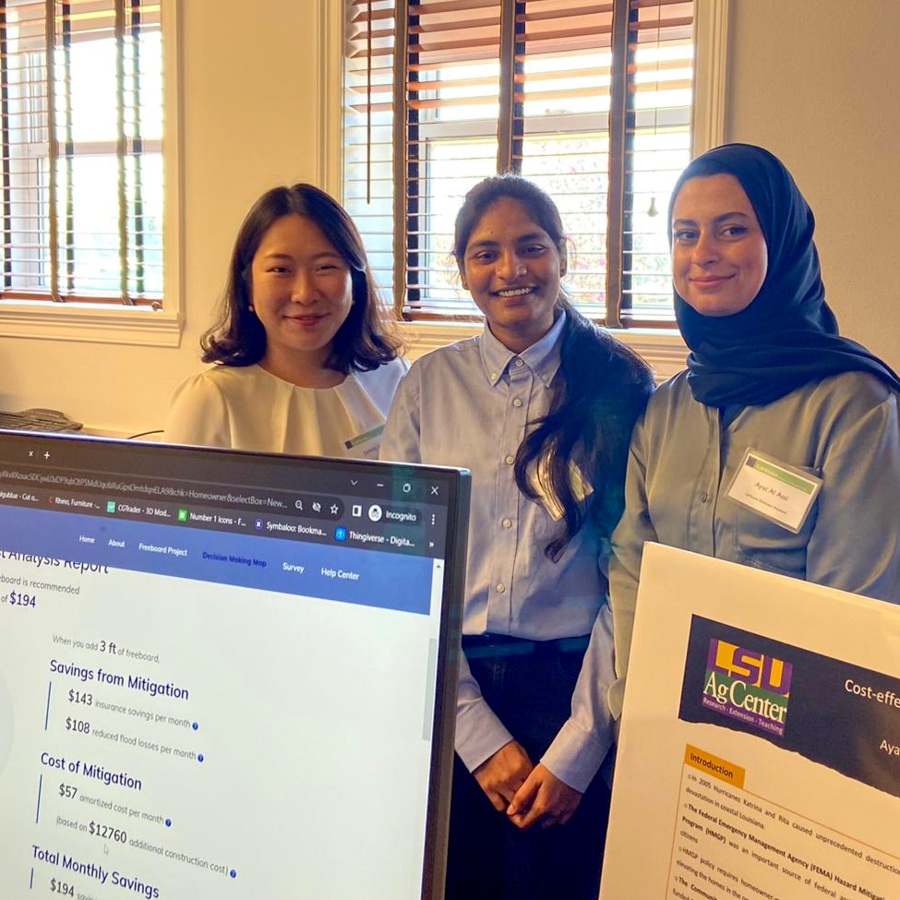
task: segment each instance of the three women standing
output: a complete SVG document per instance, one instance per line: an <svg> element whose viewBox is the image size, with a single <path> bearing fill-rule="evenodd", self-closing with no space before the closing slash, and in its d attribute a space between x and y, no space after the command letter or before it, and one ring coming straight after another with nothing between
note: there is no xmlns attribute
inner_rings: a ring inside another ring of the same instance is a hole
<svg viewBox="0 0 900 900"><path fill-rule="evenodd" d="M206 360L223 364L182 386L165 435L171 439L251 449L343 455L349 446L374 446L394 390L398 391L384 432L381 459L468 467L473 481L447 891L448 900L596 898L609 797L598 770L612 743L612 715L620 715L643 544L651 540L882 599L900 599L900 530L893 524L900 490L900 430L897 375L860 346L841 337L824 297L809 208L784 166L766 150L729 144L693 161L676 184L670 209L676 318L691 352L687 369L653 396L651 372L633 353L584 319L572 306L561 283L568 264L560 213L546 193L519 176L491 177L469 192L456 221L454 253L463 283L486 318L483 334L422 357L401 383L395 344L379 323L372 284L356 229L336 203L307 185L269 192L250 213L235 246L225 315L205 340ZM739 470L758 457L822 483L795 528L744 506L730 489ZM609 566L618 676L613 673L613 621L605 601L610 535L619 517ZM637 419L626 476L628 441Z"/></svg>

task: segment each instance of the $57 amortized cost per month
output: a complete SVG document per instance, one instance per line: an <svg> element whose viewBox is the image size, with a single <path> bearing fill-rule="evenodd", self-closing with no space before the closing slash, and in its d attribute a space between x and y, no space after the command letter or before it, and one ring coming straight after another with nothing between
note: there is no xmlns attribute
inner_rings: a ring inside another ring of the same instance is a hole
<svg viewBox="0 0 900 900"><path fill-rule="evenodd" d="M92 820L87 827L87 833L105 840L111 840L120 843L126 843L128 836L125 830L94 821ZM62 782L59 785L58 791L60 798L72 800L76 799L78 795L78 789L73 785ZM171 820L167 820L167 825L171 825Z"/></svg>

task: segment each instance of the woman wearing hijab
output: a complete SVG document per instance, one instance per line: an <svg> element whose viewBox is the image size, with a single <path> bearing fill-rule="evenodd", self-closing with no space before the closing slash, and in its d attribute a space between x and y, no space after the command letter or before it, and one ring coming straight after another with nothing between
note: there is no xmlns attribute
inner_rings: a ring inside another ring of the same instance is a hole
<svg viewBox="0 0 900 900"><path fill-rule="evenodd" d="M900 380L888 366L857 343L839 336L836 319L826 301L813 234L815 218L786 168L768 150L732 143L695 158L677 181L669 207L676 320L690 351L686 369L658 389L633 435L626 485L626 511L614 534L610 578L619 680L610 697L614 715L621 711L621 680L627 669L643 543L653 541L884 600L900 602L900 426L897 407ZM762 467L788 480L793 473L811 487L812 501L795 507L791 518L776 510L764 513L742 500L734 479L748 467Z"/></svg>

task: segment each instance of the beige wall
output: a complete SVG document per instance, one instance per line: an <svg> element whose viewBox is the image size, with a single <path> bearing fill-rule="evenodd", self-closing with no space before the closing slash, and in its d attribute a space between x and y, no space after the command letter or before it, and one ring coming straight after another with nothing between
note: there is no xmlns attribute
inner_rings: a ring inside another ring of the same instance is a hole
<svg viewBox="0 0 900 900"><path fill-rule="evenodd" d="M93 425L137 432L162 425L170 391L183 377L199 367L197 344L222 286L231 241L246 209L263 190L277 182L316 179L318 170L316 0L254 0L252 17L208 16L210 0L183 0L181 28L183 54L185 331L179 349L162 349L0 337L0 409L39 404L57 406ZM858 0L851 23L843 20L851 6L837 0L732 0L728 138L763 143L786 160L816 212L828 292L846 333L864 342L900 367L900 319L895 310L900 252L895 224L900 202L896 144L900 141L900 59L893 49L900 29L900 4Z"/></svg>
<svg viewBox="0 0 900 900"><path fill-rule="evenodd" d="M817 238L828 300L836 312L843 333L865 344L900 371L900 95L900 57L895 46L900 30L900 3L863 0L848 4L839 0L731 0L727 139L764 144L788 165L817 217Z"/></svg>

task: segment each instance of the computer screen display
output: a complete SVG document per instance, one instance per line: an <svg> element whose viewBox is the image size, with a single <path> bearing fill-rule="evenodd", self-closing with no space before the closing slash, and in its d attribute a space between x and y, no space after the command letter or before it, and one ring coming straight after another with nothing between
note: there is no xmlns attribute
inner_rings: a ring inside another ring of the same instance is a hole
<svg viewBox="0 0 900 900"><path fill-rule="evenodd" d="M248 900L398 900L441 897L468 500L468 476L453 470L334 460L280 457L87 439L0 433L0 896L7 900L47 897Z"/></svg>

